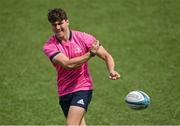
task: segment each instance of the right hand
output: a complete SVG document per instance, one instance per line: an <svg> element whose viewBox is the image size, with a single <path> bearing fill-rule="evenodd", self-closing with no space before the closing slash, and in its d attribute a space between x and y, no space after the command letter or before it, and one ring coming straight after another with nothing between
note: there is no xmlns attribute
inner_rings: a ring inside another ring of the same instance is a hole
<svg viewBox="0 0 180 126"><path fill-rule="evenodd" d="M112 70L114 71L111 71L109 75L109 79L114 80L116 80L120 78L120 74L116 71Z"/></svg>
<svg viewBox="0 0 180 126"><path fill-rule="evenodd" d="M100 45L99 46L99 41L97 39L92 45L91 49L90 50L94 53L96 54L98 50Z"/></svg>

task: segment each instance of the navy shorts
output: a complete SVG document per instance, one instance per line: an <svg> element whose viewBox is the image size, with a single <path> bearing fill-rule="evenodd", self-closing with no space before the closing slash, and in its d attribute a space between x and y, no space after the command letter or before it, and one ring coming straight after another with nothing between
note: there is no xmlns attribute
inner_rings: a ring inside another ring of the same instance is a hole
<svg viewBox="0 0 180 126"><path fill-rule="evenodd" d="M59 103L62 109L65 116L66 117L67 117L69 109L71 105L74 106L78 106L84 108L87 112L88 106L90 103L92 96L92 90L87 90L85 91L79 91L72 93L62 96L59 97Z"/></svg>

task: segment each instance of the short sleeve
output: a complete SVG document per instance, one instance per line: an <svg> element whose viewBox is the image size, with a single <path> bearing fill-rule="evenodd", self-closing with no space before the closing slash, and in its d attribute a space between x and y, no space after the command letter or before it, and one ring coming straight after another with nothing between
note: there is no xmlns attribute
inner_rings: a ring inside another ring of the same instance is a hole
<svg viewBox="0 0 180 126"><path fill-rule="evenodd" d="M48 43L48 42L44 44L43 51L47 57L51 60L52 60L54 56L55 56L59 53L61 52L59 51L54 43Z"/></svg>
<svg viewBox="0 0 180 126"><path fill-rule="evenodd" d="M96 38L93 36L84 32L83 32L81 37L82 37L85 44L88 50L91 48L93 43L95 42Z"/></svg>

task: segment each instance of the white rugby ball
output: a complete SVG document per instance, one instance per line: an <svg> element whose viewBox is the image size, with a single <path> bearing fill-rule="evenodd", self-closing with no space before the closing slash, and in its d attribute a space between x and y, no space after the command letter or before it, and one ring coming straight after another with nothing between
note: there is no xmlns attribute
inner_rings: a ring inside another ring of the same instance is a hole
<svg viewBox="0 0 180 126"><path fill-rule="evenodd" d="M145 92L138 90L137 91L133 91L129 92L125 98L125 101L129 107L133 109L139 109L137 110L142 109L143 109L147 108L150 104L150 98Z"/></svg>

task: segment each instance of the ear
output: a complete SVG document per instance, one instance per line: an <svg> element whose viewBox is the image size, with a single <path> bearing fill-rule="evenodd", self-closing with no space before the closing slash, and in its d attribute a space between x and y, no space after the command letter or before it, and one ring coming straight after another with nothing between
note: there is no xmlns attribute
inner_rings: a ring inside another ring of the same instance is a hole
<svg viewBox="0 0 180 126"><path fill-rule="evenodd" d="M67 18L66 22L69 27L69 20Z"/></svg>
<svg viewBox="0 0 180 126"><path fill-rule="evenodd" d="M66 22L69 23L69 20L67 18Z"/></svg>

